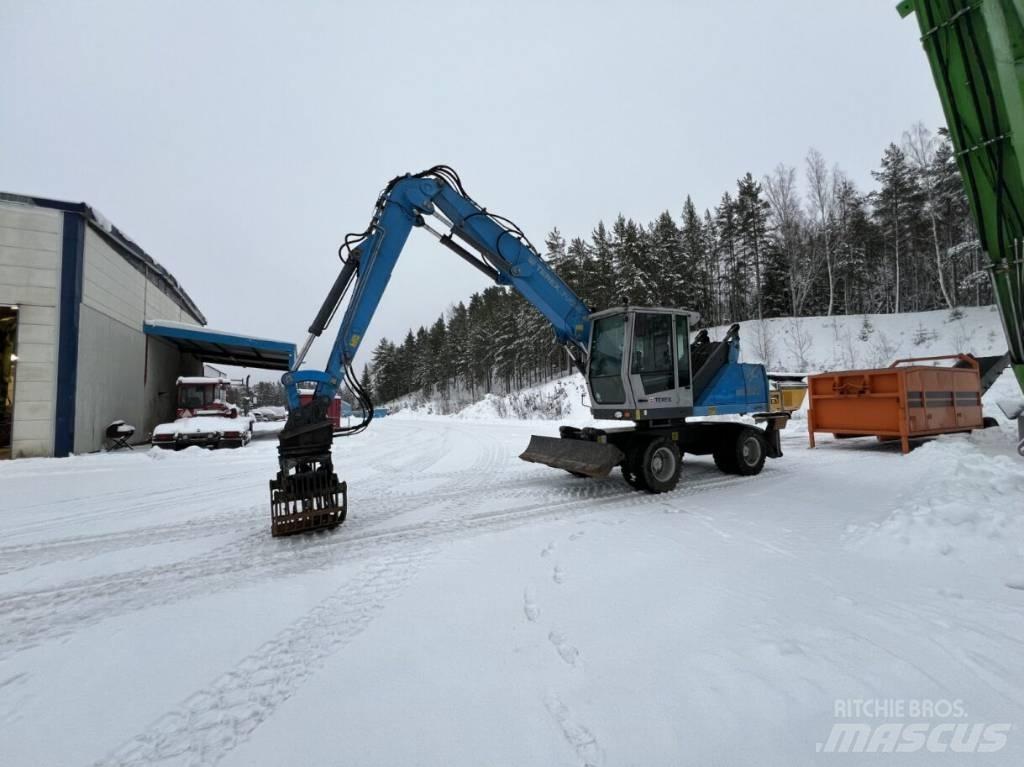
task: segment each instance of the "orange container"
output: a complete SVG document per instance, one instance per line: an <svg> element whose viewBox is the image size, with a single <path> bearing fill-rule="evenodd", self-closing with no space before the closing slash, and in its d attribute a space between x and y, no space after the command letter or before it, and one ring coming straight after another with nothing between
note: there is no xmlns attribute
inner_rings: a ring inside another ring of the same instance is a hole
<svg viewBox="0 0 1024 767"><path fill-rule="evenodd" d="M807 419L810 447L815 446L814 433L831 433L838 438L857 436L875 436L880 439L900 439L903 453L909 452L909 439L948 433L969 431L983 426L979 363L968 354L896 360L889 368L832 372L808 377L809 410ZM957 360L954 367L946 367L919 364L940 360Z"/></svg>

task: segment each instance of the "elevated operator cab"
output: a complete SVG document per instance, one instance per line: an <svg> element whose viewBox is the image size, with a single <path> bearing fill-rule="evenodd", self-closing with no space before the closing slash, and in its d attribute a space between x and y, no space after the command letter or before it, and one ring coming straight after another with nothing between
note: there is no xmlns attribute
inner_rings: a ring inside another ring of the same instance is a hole
<svg viewBox="0 0 1024 767"><path fill-rule="evenodd" d="M691 344L690 330L700 319L697 313L682 309L624 306L591 314L592 327L586 375L594 418L643 422L677 420L698 416L756 412L768 409L768 392L763 366L739 363L739 327L732 326L721 341L710 341L706 330L700 330Z"/></svg>

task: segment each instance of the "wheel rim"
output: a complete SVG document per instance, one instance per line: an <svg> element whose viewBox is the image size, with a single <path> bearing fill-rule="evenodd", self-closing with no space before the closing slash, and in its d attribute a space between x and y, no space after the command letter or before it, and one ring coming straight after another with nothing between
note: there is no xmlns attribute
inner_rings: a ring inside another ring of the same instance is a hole
<svg viewBox="0 0 1024 767"><path fill-rule="evenodd" d="M655 450L651 458L651 472L656 481L663 482L670 480L674 474L676 467L676 458L672 451L667 447L662 446Z"/></svg>
<svg viewBox="0 0 1024 767"><path fill-rule="evenodd" d="M756 465L760 459L761 453L761 449L759 441L752 437L744 440L742 451L742 457L745 464L749 466Z"/></svg>

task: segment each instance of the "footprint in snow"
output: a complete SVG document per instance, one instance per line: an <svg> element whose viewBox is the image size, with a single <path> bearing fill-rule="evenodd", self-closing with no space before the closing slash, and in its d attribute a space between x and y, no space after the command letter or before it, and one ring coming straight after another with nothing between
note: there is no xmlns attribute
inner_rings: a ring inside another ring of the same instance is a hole
<svg viewBox="0 0 1024 767"><path fill-rule="evenodd" d="M786 638L774 642L774 646L779 655L787 656L788 655L805 655L802 645L793 638Z"/></svg>
<svg viewBox="0 0 1024 767"><path fill-rule="evenodd" d="M540 614L540 610L536 603L534 590L528 586L524 591L524 613L527 619L531 622L536 622Z"/></svg>
<svg viewBox="0 0 1024 767"><path fill-rule="evenodd" d="M562 584L565 580L565 572L560 566L556 565L553 571L552 577L554 582L557 584Z"/></svg>
<svg viewBox="0 0 1024 767"><path fill-rule="evenodd" d="M563 635L555 631L549 632L549 639L564 662L575 667L579 659L580 653L577 648L566 641Z"/></svg>
<svg viewBox="0 0 1024 767"><path fill-rule="evenodd" d="M542 557L548 557L554 550L556 546L554 542L550 542L545 548L541 550L540 555Z"/></svg>
<svg viewBox="0 0 1024 767"><path fill-rule="evenodd" d="M581 530L573 533L569 537L569 541L574 541L584 536L586 532Z"/></svg>
<svg viewBox="0 0 1024 767"><path fill-rule="evenodd" d="M552 693L547 696L545 703L549 711L558 724L568 742L573 748L585 767L597 767L604 763L604 755L596 737L586 726L575 720L567 706Z"/></svg>

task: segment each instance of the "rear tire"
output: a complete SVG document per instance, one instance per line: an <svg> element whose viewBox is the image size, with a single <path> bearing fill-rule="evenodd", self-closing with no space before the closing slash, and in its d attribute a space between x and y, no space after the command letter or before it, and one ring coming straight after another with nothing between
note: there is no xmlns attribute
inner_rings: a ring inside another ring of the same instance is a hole
<svg viewBox="0 0 1024 767"><path fill-rule="evenodd" d="M761 430L748 428L741 431L737 439L736 455L738 474L742 476L751 476L759 474L763 468L767 453L767 442Z"/></svg>
<svg viewBox="0 0 1024 767"><path fill-rule="evenodd" d="M648 492L655 493L669 492L675 488L678 483L682 465L682 455L677 445L671 440L664 438L657 438L648 443L642 451L639 466L639 474Z"/></svg>
<svg viewBox="0 0 1024 767"><path fill-rule="evenodd" d="M714 461L717 468L724 473L729 474L734 474L738 473L738 469L735 458L735 444L730 434L730 438L723 439L715 448L713 452Z"/></svg>
<svg viewBox="0 0 1024 767"><path fill-rule="evenodd" d="M747 476L753 476L759 474L763 468L767 454L767 440L760 429L746 427L738 430L726 436L714 451L714 460L719 469L725 473Z"/></svg>

